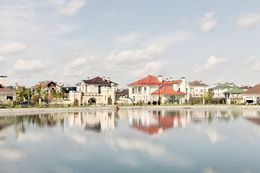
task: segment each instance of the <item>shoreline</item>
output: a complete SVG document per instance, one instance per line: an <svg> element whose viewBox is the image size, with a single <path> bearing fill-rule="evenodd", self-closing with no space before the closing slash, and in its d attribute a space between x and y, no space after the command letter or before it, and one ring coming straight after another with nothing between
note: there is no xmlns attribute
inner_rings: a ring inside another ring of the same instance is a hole
<svg viewBox="0 0 260 173"><path fill-rule="evenodd" d="M48 113L69 112L78 112L102 110L115 110L115 106L90 106L92 107L88 107L68 108L14 108L0 109L0 116L4 116L25 115L40 114L44 113L48 114ZM175 110L196 109L204 109L213 110L217 109L224 110L231 110L238 109L242 110L247 109L251 109L260 110L260 106L256 105L205 105L178 105L174 106L170 105L171 106L121 106L119 110L137 109L157 110L161 109L168 110Z"/></svg>

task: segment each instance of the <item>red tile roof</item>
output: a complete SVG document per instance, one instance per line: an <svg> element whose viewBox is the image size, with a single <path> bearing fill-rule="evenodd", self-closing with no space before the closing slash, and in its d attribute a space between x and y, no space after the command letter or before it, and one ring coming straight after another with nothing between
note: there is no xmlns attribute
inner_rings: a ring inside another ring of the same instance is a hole
<svg viewBox="0 0 260 173"><path fill-rule="evenodd" d="M165 81L166 80L160 81L159 81L157 77L152 75L149 75L146 77L136 81L129 84L129 86L136 85L169 85L178 84L182 82L181 80Z"/></svg>
<svg viewBox="0 0 260 173"><path fill-rule="evenodd" d="M169 85L178 84L182 82L182 80L175 80L171 81L162 81L161 84L164 85Z"/></svg>
<svg viewBox="0 0 260 173"><path fill-rule="evenodd" d="M252 88L250 89L249 89L245 92L243 93L246 94L260 94L260 83L256 85Z"/></svg>
<svg viewBox="0 0 260 173"><path fill-rule="evenodd" d="M183 95L186 93L182 92L178 92L167 86L163 86L161 87L152 93L152 95L162 94L167 95Z"/></svg>
<svg viewBox="0 0 260 173"><path fill-rule="evenodd" d="M150 75L149 75L146 77L136 81L129 84L129 86L134 85L158 85L162 83L158 80L158 79L157 77Z"/></svg>

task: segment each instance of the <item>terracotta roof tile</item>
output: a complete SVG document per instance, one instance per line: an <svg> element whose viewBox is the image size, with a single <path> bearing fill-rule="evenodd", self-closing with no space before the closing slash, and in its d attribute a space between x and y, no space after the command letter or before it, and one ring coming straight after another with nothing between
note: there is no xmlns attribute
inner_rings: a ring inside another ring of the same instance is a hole
<svg viewBox="0 0 260 173"><path fill-rule="evenodd" d="M178 92L167 86L163 86L161 87L152 93L152 95L164 94L165 95L182 95L186 94L182 92Z"/></svg>
<svg viewBox="0 0 260 173"><path fill-rule="evenodd" d="M244 94L260 94L260 84L255 85L253 88L248 89L245 93L244 91Z"/></svg>
<svg viewBox="0 0 260 173"><path fill-rule="evenodd" d="M157 77L152 75L149 75L146 77L136 81L129 84L128 86L139 85L169 85L178 84L182 82L182 80L176 80L170 81L162 80L164 81L159 81Z"/></svg>
<svg viewBox="0 0 260 173"><path fill-rule="evenodd" d="M158 79L157 77L150 75L149 75L146 77L141 79L129 84L129 86L134 85L157 85L161 84L161 83Z"/></svg>

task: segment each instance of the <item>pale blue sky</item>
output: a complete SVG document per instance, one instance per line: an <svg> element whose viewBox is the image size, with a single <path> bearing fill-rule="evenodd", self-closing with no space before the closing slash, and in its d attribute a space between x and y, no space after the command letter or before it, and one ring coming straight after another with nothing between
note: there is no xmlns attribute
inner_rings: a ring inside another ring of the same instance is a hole
<svg viewBox="0 0 260 173"><path fill-rule="evenodd" d="M134 80L148 74L161 74L167 77L179 78L186 75L188 81L198 79L210 84L222 81L231 81L240 84L249 84L253 85L260 82L260 0L217 0L198 0L194 1L180 0L94 0L0 0L0 74L8 75L10 84L18 83L29 86L41 80L53 80L67 84L73 85L85 77L107 76L124 86Z"/></svg>

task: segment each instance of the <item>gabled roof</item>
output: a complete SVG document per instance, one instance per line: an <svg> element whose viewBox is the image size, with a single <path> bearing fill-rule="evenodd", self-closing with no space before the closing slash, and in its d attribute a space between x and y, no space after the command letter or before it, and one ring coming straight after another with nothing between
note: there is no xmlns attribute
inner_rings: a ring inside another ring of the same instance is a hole
<svg viewBox="0 0 260 173"><path fill-rule="evenodd" d="M247 86L242 86L239 88L246 90L253 88L252 86L246 85Z"/></svg>
<svg viewBox="0 0 260 173"><path fill-rule="evenodd" d="M10 88L6 87L1 84L0 85L0 93L10 93L14 92L14 90Z"/></svg>
<svg viewBox="0 0 260 173"><path fill-rule="evenodd" d="M162 83L158 80L158 79L157 77L150 75L149 75L146 77L136 81L129 84L129 86L134 85L158 85Z"/></svg>
<svg viewBox="0 0 260 173"><path fill-rule="evenodd" d="M161 87L152 93L150 94L155 95L160 95L158 94L167 95L182 95L186 94L182 92L178 92L167 86L163 86Z"/></svg>
<svg viewBox="0 0 260 173"><path fill-rule="evenodd" d="M243 93L246 94L260 94L260 83L256 85L252 88L250 89L249 89L245 92Z"/></svg>
<svg viewBox="0 0 260 173"><path fill-rule="evenodd" d="M159 82L158 77L151 75L150 75L146 76L146 77L136 81L129 84L128 86L141 85L169 85L178 84L182 82L182 80L173 80L169 81L167 80L160 81Z"/></svg>
<svg viewBox="0 0 260 173"><path fill-rule="evenodd" d="M59 86L56 82L50 81L43 81L39 82L33 86L31 87L34 89L40 88L44 89L45 88L49 88L47 87L51 84L54 84L58 86Z"/></svg>
<svg viewBox="0 0 260 173"><path fill-rule="evenodd" d="M178 84L182 82L182 80L178 80L168 81L163 80L161 83L163 85L169 85Z"/></svg>
<svg viewBox="0 0 260 173"><path fill-rule="evenodd" d="M239 88L234 88L224 93L233 94L241 94L245 91L243 89Z"/></svg>
<svg viewBox="0 0 260 173"><path fill-rule="evenodd" d="M112 83L116 84L116 83L111 81L107 79L104 79L100 77L96 77L91 79L85 80L82 81L86 84L101 85L111 85Z"/></svg>
<svg viewBox="0 0 260 173"><path fill-rule="evenodd" d="M201 86L205 87L210 86L206 84L201 81L196 81L198 80L191 82L188 84L191 86Z"/></svg>
<svg viewBox="0 0 260 173"><path fill-rule="evenodd" d="M226 82L224 83L219 83L213 88L216 89L226 89L239 88L238 86L233 83Z"/></svg>

